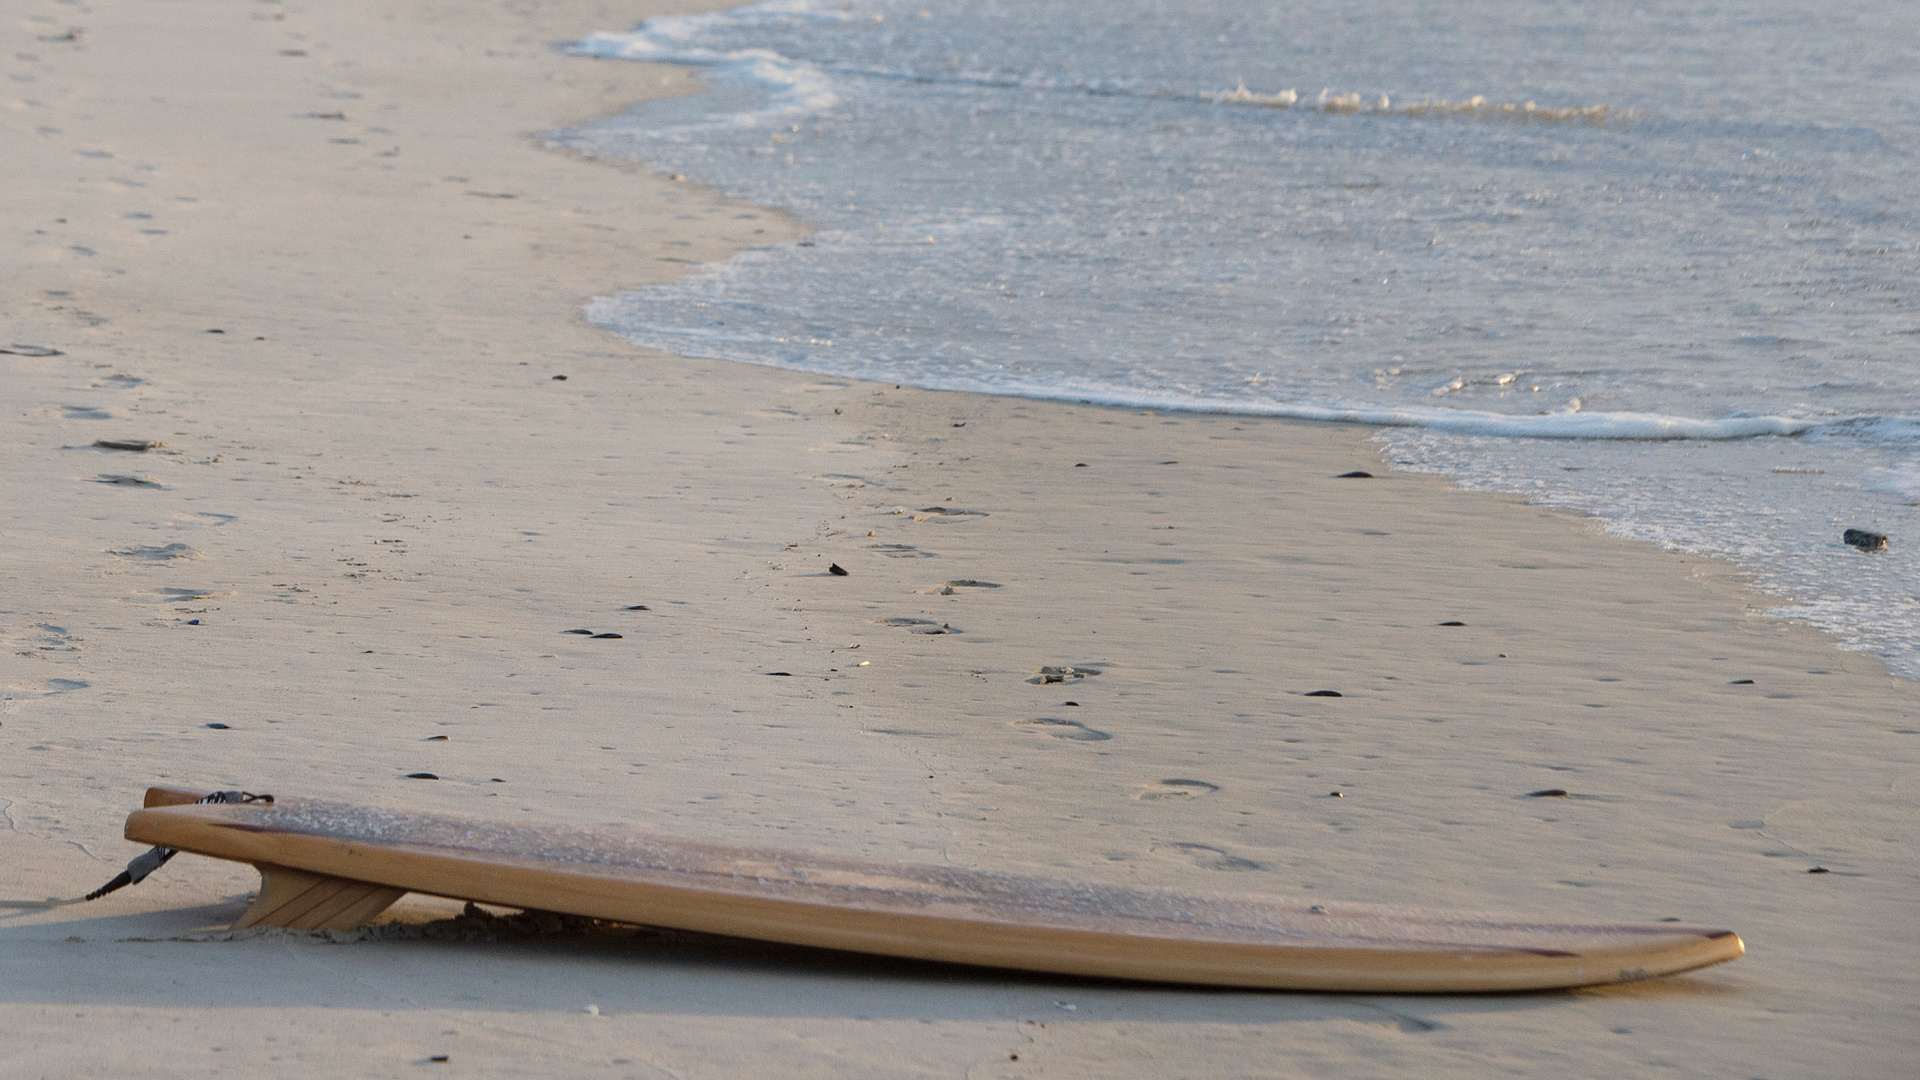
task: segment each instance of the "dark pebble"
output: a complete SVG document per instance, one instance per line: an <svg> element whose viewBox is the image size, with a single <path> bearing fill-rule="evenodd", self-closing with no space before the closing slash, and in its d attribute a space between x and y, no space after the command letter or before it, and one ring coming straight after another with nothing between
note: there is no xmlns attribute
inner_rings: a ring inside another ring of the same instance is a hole
<svg viewBox="0 0 1920 1080"><path fill-rule="evenodd" d="M1882 550L1887 547L1889 539L1887 535L1864 530L1849 528L1844 531L1842 539L1847 544L1863 550Z"/></svg>
<svg viewBox="0 0 1920 1080"><path fill-rule="evenodd" d="M648 605L640 604L623 607L622 610L631 611L646 611L651 610Z"/></svg>
<svg viewBox="0 0 1920 1080"><path fill-rule="evenodd" d="M199 619L187 620L187 625L201 625L202 621Z"/></svg>
<svg viewBox="0 0 1920 1080"><path fill-rule="evenodd" d="M1174 465L1178 464L1178 460L1170 460L1157 463L1163 465Z"/></svg>
<svg viewBox="0 0 1920 1080"><path fill-rule="evenodd" d="M418 772L410 774L406 774L406 778L429 780L436 780L440 779L437 775L429 772Z"/></svg>
<svg viewBox="0 0 1920 1080"><path fill-rule="evenodd" d="M206 723L204 727L217 730L230 730L230 725L222 723Z"/></svg>
<svg viewBox="0 0 1920 1080"><path fill-rule="evenodd" d="M767 675L772 676L791 677L792 673L784 671L775 671L766 673Z"/></svg>
<svg viewBox="0 0 1920 1080"><path fill-rule="evenodd" d="M223 334L225 333L224 329L215 328L206 330L205 333L212 334Z"/></svg>
<svg viewBox="0 0 1920 1080"><path fill-rule="evenodd" d="M1437 625L1444 627L1463 627L1467 625L1463 621L1454 620L1443 622Z"/></svg>
<svg viewBox="0 0 1920 1080"><path fill-rule="evenodd" d="M561 632L565 634L584 635L592 635L593 631L581 628L577 628Z"/></svg>
<svg viewBox="0 0 1920 1080"><path fill-rule="evenodd" d="M1303 696L1312 697L1324 697L1339 698L1345 696L1338 691L1328 690L1315 690L1317 691L1308 692Z"/></svg>
<svg viewBox="0 0 1920 1080"><path fill-rule="evenodd" d="M1831 872L1826 868L1817 866L1808 870L1807 873L1812 874L1826 874Z"/></svg>
<svg viewBox="0 0 1920 1080"><path fill-rule="evenodd" d="M1066 701L1062 705L1072 707L1080 707L1080 703L1076 701Z"/></svg>
<svg viewBox="0 0 1920 1080"><path fill-rule="evenodd" d="M621 639L624 635L617 633L607 632L603 633L592 634L590 638L597 639Z"/></svg>
<svg viewBox="0 0 1920 1080"><path fill-rule="evenodd" d="M436 735L424 739L421 741L449 741L449 736L443 735Z"/></svg>
<svg viewBox="0 0 1920 1080"><path fill-rule="evenodd" d="M491 778L490 782L497 783L505 783L504 779L500 778Z"/></svg>
<svg viewBox="0 0 1920 1080"><path fill-rule="evenodd" d="M1076 463L1074 467L1088 467L1087 463Z"/></svg>
<svg viewBox="0 0 1920 1080"><path fill-rule="evenodd" d="M1528 793L1528 797L1540 798L1541 797L1570 797L1568 791L1564 789L1554 788L1536 790Z"/></svg>
<svg viewBox="0 0 1920 1080"><path fill-rule="evenodd" d="M553 381L567 381L568 376L563 374L558 374L551 377Z"/></svg>
<svg viewBox="0 0 1920 1080"><path fill-rule="evenodd" d="M428 1059L432 1062L437 1063L447 1063L450 1059L449 1055L433 1055Z"/></svg>
<svg viewBox="0 0 1920 1080"><path fill-rule="evenodd" d="M1366 479L1375 478L1370 472L1356 470L1341 474L1339 474L1334 478L1343 478Z"/></svg>
<svg viewBox="0 0 1920 1080"><path fill-rule="evenodd" d="M1753 685L1756 681L1752 679L1741 679L1732 681L1729 685Z"/></svg>
<svg viewBox="0 0 1920 1080"><path fill-rule="evenodd" d="M1344 794L1339 791L1333 791L1329 793L1328 797L1333 798L1344 798Z"/></svg>
<svg viewBox="0 0 1920 1080"><path fill-rule="evenodd" d="M828 572L835 576L849 576L849 571L834 562L828 567Z"/></svg>

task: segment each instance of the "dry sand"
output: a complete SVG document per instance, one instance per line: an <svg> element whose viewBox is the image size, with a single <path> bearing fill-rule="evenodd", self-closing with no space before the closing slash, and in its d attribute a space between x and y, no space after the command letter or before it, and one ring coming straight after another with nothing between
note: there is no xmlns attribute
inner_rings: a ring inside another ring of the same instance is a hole
<svg viewBox="0 0 1920 1080"><path fill-rule="evenodd" d="M1452 999L1229 993L1021 977L712 942L219 939L256 880L244 869L183 856L147 882L86 907L0 917L0 1076L405 1076L443 1053L454 1076L1910 1076L1920 1047L1917 688L1806 628L1772 619L1731 570L1600 535L1587 521L1388 470L1360 429L933 394L669 356L628 347L578 320L581 302L805 232L800 224L637 169L542 150L537 132L699 84L679 69L562 57L548 45L675 7L581 2L457 5L21 0L10 18L0 199L11 227L1 340L59 348L61 356L0 355L0 543L0 897L71 895L110 877L133 852L119 826L147 782L263 790L560 822L627 822L694 835L1131 882L1731 926L1749 940L1747 960L1681 978L1588 992ZM1042 665L1094 665L1102 674L1054 686L1026 681ZM95 449L98 438L162 441L147 453ZM955 632L923 635L884 619L927 619ZM410 900L402 921L446 913Z"/></svg>

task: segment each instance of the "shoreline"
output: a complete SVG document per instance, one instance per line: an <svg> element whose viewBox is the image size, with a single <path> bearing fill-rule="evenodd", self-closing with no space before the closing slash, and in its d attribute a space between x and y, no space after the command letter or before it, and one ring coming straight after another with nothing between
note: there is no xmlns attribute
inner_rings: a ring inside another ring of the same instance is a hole
<svg viewBox="0 0 1920 1080"><path fill-rule="evenodd" d="M639 1061L682 1074L978 1075L1098 1075L1146 1059L1195 1074L1476 1075L1518 1058L1618 1075L1662 1059L1703 1075L1894 1075L1913 1043L1911 848L1920 766L1916 687L1804 625L1762 616L1737 567L1601 534L1589 519L1382 468L1367 428L927 392L631 348L580 319L584 301L805 231L789 218L621 163L543 149L538 132L689 82L680 69L558 56L545 43L641 17L591 2L446 20L424 7L242 12L100 1L81 42L41 50L6 136L32 181L0 196L19 222L10 336L64 353L4 360L7 530L0 896L71 895L125 862L119 823L146 784L167 780L563 823L623 821L688 835L1119 882L1622 919L1677 917L1732 926L1753 946L1746 961L1691 976L1582 995L1374 1001L1081 984L855 961L821 972L740 952L285 940L190 945L176 939L231 920L256 878L224 864L178 859L150 881L83 908L0 919L4 1069L66 1076L130 1070L163 1045L176 1066L386 1072L436 1053L502 1076L541 1066L626 1076ZM1052 686L1027 681L1042 664L1097 667L1101 674ZM161 440L146 454L94 448L95 438Z"/></svg>

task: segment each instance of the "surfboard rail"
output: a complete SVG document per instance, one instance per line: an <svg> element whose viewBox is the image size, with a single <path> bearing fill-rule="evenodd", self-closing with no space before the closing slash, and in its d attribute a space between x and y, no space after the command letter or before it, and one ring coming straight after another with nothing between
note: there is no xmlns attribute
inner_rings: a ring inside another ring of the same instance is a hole
<svg viewBox="0 0 1920 1080"><path fill-rule="evenodd" d="M1294 990L1426 993L1520 991L1638 981L1725 962L1743 955L1744 943L1732 931L1664 924L1586 924L1409 907L1116 886L693 841L630 830L523 825L292 798L270 805L186 804L188 793L156 788L127 822L127 838L254 865L263 871L264 890L239 924L353 930L407 892L783 943L937 961L1120 979Z"/></svg>

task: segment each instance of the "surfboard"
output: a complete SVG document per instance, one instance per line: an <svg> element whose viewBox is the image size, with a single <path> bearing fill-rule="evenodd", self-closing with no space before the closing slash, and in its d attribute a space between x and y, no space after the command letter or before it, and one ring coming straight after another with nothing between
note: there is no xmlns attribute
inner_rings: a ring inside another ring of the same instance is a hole
<svg viewBox="0 0 1920 1080"><path fill-rule="evenodd" d="M255 865L263 875L261 892L236 925L353 930L409 892L623 922L882 955L1063 974L1173 983L1317 991L1474 992L1531 990L1638 981L1734 960L1745 948L1733 931L1667 924L1604 924L1387 905L1121 886L690 840L632 830L507 823L289 797L270 804L190 804L200 793L155 787L125 825L127 839Z"/></svg>

